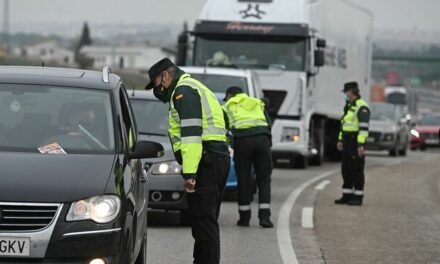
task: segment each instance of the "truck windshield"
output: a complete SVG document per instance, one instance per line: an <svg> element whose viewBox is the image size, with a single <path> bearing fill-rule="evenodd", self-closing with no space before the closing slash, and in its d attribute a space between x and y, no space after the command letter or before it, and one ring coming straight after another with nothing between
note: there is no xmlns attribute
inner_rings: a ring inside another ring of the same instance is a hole
<svg viewBox="0 0 440 264"><path fill-rule="evenodd" d="M261 40L257 39L223 39L203 37L198 37L196 43L195 58L194 62L196 66L215 66L237 68L262 69L276 68L291 71L305 71L305 51L306 43L305 39L273 39L275 38Z"/></svg>
<svg viewBox="0 0 440 264"><path fill-rule="evenodd" d="M34 85L0 84L0 151L25 152L67 154L113 153L115 149L114 127L113 120L113 111L110 92L88 89Z"/></svg>

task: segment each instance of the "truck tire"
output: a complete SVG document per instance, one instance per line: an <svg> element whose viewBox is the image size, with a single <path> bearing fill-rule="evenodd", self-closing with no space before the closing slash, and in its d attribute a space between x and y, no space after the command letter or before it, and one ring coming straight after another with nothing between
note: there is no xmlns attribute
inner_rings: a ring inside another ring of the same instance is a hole
<svg viewBox="0 0 440 264"><path fill-rule="evenodd" d="M323 162L324 156L324 137L325 133L324 122L323 120L319 122L319 127L315 129L317 130L314 134L313 138L314 142L314 147L318 152L317 154L312 156L309 160L310 165L321 166Z"/></svg>
<svg viewBox="0 0 440 264"><path fill-rule="evenodd" d="M389 156L390 156L394 157L397 156L398 152L397 146L393 148L394 149L389 150Z"/></svg>

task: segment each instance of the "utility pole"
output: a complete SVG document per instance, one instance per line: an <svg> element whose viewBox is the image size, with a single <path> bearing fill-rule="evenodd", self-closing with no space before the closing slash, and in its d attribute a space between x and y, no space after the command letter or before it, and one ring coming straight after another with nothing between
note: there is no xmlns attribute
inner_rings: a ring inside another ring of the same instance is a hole
<svg viewBox="0 0 440 264"><path fill-rule="evenodd" d="M2 34L3 32L3 42L4 50L7 52L5 53L9 53L10 45L9 41L10 29L10 15L9 4L9 0L4 0L3 19L3 29Z"/></svg>

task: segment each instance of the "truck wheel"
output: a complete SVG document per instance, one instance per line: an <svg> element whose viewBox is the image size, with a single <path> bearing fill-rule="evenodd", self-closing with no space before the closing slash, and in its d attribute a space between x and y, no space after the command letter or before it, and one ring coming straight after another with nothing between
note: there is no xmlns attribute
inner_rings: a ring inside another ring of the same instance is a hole
<svg viewBox="0 0 440 264"><path fill-rule="evenodd" d="M321 166L323 162L324 156L324 128L322 128L317 131L314 136L314 144L313 144L315 148L318 152L317 154L312 156L309 161L310 165Z"/></svg>
<svg viewBox="0 0 440 264"><path fill-rule="evenodd" d="M306 156L300 156L296 158L295 159L294 164L294 168L302 169L306 169L308 165L308 157Z"/></svg>

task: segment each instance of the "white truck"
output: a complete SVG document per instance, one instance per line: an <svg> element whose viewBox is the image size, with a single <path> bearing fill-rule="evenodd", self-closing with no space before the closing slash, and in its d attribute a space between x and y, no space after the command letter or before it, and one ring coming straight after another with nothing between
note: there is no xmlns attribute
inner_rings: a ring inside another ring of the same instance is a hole
<svg viewBox="0 0 440 264"><path fill-rule="evenodd" d="M360 84L362 97L369 98L372 54L372 26L373 16L369 11L346 0L207 0L193 31L182 34L179 38L178 64L208 67L222 67L252 69L256 72L263 96L268 100L268 109L273 121L272 131L273 137L273 158L275 162L300 167L306 167L308 163L319 165L323 162L324 155L334 160L340 156L336 148L337 134L344 101L341 91L344 83L348 81L356 81Z"/></svg>

